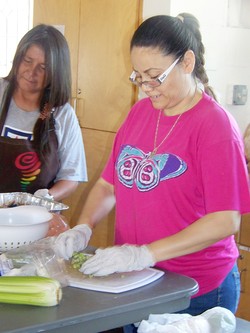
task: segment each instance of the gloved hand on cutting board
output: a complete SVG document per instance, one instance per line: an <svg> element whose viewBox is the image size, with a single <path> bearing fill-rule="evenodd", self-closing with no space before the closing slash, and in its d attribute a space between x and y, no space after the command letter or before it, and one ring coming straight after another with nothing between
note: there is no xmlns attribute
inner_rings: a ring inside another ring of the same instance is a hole
<svg viewBox="0 0 250 333"><path fill-rule="evenodd" d="M59 256L67 260L72 257L72 256L74 252L78 252L82 250L87 247L90 238L92 234L92 230L89 226L85 224L81 224L76 226L71 229L64 232L59 235L58 236L55 241L55 250Z"/></svg>
<svg viewBox="0 0 250 333"><path fill-rule="evenodd" d="M100 249L96 250L95 255L86 261L79 270L81 272L87 275L99 276L103 276L111 274L117 272L128 272L136 270L137 271L153 266L154 266L155 262L153 255L150 251L147 246L124 245L122 246L117 246L111 247L104 249Z"/></svg>

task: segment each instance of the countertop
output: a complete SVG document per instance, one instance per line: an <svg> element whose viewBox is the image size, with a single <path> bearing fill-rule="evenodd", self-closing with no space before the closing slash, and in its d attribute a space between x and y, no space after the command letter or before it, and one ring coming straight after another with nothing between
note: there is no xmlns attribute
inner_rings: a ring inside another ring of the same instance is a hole
<svg viewBox="0 0 250 333"><path fill-rule="evenodd" d="M63 297L61 302L58 306L52 307L41 307L21 305L4 304L0 304L0 333L33 333L37 332L66 333L95 333L115 328L147 318L150 313L172 313L187 308L190 303L190 297L198 291L198 285L196 281L185 276L170 272L165 272L165 274L156 281L146 286L129 291L117 294L86 290L70 287L63 288Z"/></svg>

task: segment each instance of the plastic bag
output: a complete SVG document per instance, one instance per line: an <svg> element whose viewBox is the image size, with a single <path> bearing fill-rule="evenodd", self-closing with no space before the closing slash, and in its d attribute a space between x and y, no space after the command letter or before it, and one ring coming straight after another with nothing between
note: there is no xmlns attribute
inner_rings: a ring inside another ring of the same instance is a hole
<svg viewBox="0 0 250 333"><path fill-rule="evenodd" d="M144 319L140 324L138 328L138 333L231 333L235 332L236 326L236 321L235 317L232 312L227 309L220 307L215 307L197 316L192 316L188 314L167 314L157 315L151 314L146 322Z"/></svg>
<svg viewBox="0 0 250 333"><path fill-rule="evenodd" d="M22 246L18 248L10 250L5 252L0 255L0 275L5 275L12 276L10 275L27 276L41 276L50 277L55 279L59 281L63 287L68 285L67 276L66 278L67 272L66 267L64 259L58 257L54 248L55 237L50 237L34 242L31 244Z"/></svg>
<svg viewBox="0 0 250 333"><path fill-rule="evenodd" d="M52 213L53 216L51 220L50 220L48 233L47 233L46 237L56 236L65 231L69 229L70 229L68 222L65 216L58 213Z"/></svg>

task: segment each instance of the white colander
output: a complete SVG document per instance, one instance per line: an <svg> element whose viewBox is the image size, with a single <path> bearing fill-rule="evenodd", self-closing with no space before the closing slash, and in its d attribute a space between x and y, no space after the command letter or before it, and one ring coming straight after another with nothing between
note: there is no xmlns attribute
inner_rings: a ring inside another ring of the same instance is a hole
<svg viewBox="0 0 250 333"><path fill-rule="evenodd" d="M37 240L41 239L45 237L49 229L49 223L53 216L52 214L48 212L46 208L37 206L17 206L19 207L7 208L0 208L0 252L2 252L19 247L23 245L27 245Z"/></svg>

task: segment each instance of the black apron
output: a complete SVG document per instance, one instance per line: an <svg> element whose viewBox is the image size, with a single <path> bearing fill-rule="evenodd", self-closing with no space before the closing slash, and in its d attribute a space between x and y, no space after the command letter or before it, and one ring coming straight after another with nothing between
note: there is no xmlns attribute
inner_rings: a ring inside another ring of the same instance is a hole
<svg viewBox="0 0 250 333"><path fill-rule="evenodd" d="M14 139L0 136L0 192L27 192L33 194L36 190L44 188L50 188L53 184L59 169L58 146L57 136L56 136L54 124L49 133L50 147L50 152L46 158L46 162L39 156L39 152L33 147L33 141L22 139ZM0 133L2 133L5 119L0 121Z"/></svg>

